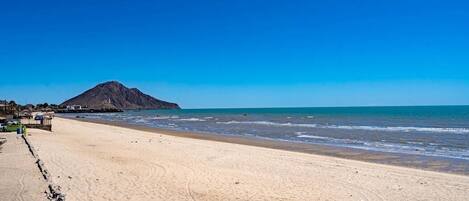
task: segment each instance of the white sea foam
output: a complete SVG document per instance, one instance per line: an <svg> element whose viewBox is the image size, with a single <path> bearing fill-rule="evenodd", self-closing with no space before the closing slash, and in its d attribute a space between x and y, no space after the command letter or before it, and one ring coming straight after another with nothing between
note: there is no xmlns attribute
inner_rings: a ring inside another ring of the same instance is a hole
<svg viewBox="0 0 469 201"><path fill-rule="evenodd" d="M393 132L391 131L410 132L424 132L443 133L447 133L464 134L469 133L469 129L467 128L441 128L419 127L389 127L367 126L344 126L330 125L328 126L322 126L325 128L345 129L354 130L360 130L381 131L388 131Z"/></svg>
<svg viewBox="0 0 469 201"><path fill-rule="evenodd" d="M374 131L397 132L422 132L443 133L466 134L469 134L469 128L441 128L419 127L390 127L368 126L352 126L330 125L307 124L287 123L279 123L267 121L230 121L226 122L216 122L219 124L245 124L264 125L268 126L291 127L317 128L341 129L346 130L365 130Z"/></svg>
<svg viewBox="0 0 469 201"><path fill-rule="evenodd" d="M147 123L148 121L144 119L138 119L134 121L137 123Z"/></svg>
<svg viewBox="0 0 469 201"><path fill-rule="evenodd" d="M158 120L173 119L175 119L179 118L178 116L174 115L172 116L160 116L152 117L149 119Z"/></svg>
<svg viewBox="0 0 469 201"><path fill-rule="evenodd" d="M322 139L324 140L331 139L333 138L319 136L311 135L299 135L296 137L303 138L318 139Z"/></svg>
<svg viewBox="0 0 469 201"><path fill-rule="evenodd" d="M171 128L174 128L178 126L175 124L169 123L167 126Z"/></svg>
<svg viewBox="0 0 469 201"><path fill-rule="evenodd" d="M168 116L156 116L158 117L153 117L149 119L158 120L162 120L169 119L172 117Z"/></svg>
<svg viewBox="0 0 469 201"><path fill-rule="evenodd" d="M179 121L189 121L194 122L203 121L207 121L205 119L193 118L187 118L185 119L179 119Z"/></svg>
<svg viewBox="0 0 469 201"><path fill-rule="evenodd" d="M302 135L308 133L306 132L295 132L296 135Z"/></svg>
<svg viewBox="0 0 469 201"><path fill-rule="evenodd" d="M318 126L315 124L302 124L284 123L278 123L266 121L229 121L227 122L216 122L219 124L251 124L260 125L277 126L296 127L308 127L315 128Z"/></svg>

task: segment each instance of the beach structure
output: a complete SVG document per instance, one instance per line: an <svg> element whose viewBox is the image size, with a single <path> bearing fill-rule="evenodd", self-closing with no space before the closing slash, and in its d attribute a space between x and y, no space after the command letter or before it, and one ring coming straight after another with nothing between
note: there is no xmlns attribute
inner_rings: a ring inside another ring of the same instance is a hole
<svg viewBox="0 0 469 201"><path fill-rule="evenodd" d="M80 105L67 105L66 108L68 110L81 110L82 108L82 106Z"/></svg>
<svg viewBox="0 0 469 201"><path fill-rule="evenodd" d="M0 100L0 110L2 111L6 111L6 107L8 103L7 102L6 100Z"/></svg>
<svg viewBox="0 0 469 201"><path fill-rule="evenodd" d="M35 113L22 112L19 114L21 114L19 118L19 122L24 125L28 128L34 128L51 131L52 129L52 123L53 113L41 113L43 112Z"/></svg>
<svg viewBox="0 0 469 201"><path fill-rule="evenodd" d="M32 111L26 110L21 110L23 111L19 112L19 118L33 118L33 116L31 112Z"/></svg>
<svg viewBox="0 0 469 201"><path fill-rule="evenodd" d="M15 103L11 101L9 102L5 100L0 100L0 115L8 115L15 114L16 110L16 103Z"/></svg>
<svg viewBox="0 0 469 201"><path fill-rule="evenodd" d="M108 104L108 105L103 104L101 107L93 108L88 107L87 105L84 106L76 104L74 105L67 105L62 106L63 108L64 109L59 108L52 110L56 113L99 113L118 112L122 112L123 110L116 108L111 105ZM111 100L107 100L103 102L107 102Z"/></svg>

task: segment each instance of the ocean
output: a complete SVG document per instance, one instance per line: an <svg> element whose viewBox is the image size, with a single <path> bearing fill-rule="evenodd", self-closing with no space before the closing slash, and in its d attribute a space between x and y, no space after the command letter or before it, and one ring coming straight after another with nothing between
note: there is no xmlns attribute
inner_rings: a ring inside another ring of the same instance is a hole
<svg viewBox="0 0 469 201"><path fill-rule="evenodd" d="M349 107L293 108L262 108L240 109L194 109L172 110L128 110L122 113L95 113L79 114L85 118L121 122L152 127L182 131L190 131L215 135L220 134L307 143L353 148L376 151L429 156L469 160L469 106L411 106L407 107ZM63 116L75 117L77 114L59 114Z"/></svg>

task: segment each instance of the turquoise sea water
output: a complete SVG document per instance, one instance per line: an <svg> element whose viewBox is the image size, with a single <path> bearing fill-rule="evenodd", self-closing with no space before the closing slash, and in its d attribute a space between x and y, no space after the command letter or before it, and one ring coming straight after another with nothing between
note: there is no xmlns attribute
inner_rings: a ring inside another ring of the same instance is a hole
<svg viewBox="0 0 469 201"><path fill-rule="evenodd" d="M321 144L387 152L404 153L469 160L469 106L421 106L417 107L342 107L320 108L262 108L240 109L196 109L174 110L131 110L120 113L94 114L84 114L85 118L124 122L135 124L176 130L193 131L210 134L234 135L309 143Z"/></svg>

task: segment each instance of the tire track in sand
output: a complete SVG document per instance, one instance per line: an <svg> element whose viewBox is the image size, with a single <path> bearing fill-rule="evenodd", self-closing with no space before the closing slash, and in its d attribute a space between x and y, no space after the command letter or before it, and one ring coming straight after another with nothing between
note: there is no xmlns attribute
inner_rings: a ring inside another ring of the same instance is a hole
<svg viewBox="0 0 469 201"><path fill-rule="evenodd" d="M190 173L187 177L186 175L186 180L187 180L185 185L185 189L189 199L193 201L196 201L193 190L192 191L191 185L193 178L195 174L195 172L193 168L186 166L181 166L189 170Z"/></svg>
<svg viewBox="0 0 469 201"><path fill-rule="evenodd" d="M159 195L160 198L163 198L163 195L167 193L168 189L163 185L157 182L156 186L154 181L158 181L163 179L167 174L167 170L164 166L154 162L139 160L141 165L146 167L143 169L147 170L144 175L146 176L142 177L138 178L138 179L142 185L143 183L144 193L149 196L153 197L155 193Z"/></svg>

